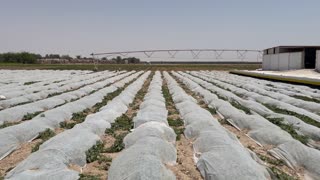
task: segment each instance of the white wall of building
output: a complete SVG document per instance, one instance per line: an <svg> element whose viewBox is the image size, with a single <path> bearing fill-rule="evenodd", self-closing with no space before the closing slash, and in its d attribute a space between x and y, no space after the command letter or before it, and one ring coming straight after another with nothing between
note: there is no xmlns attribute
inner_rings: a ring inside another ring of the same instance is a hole
<svg viewBox="0 0 320 180"><path fill-rule="evenodd" d="M320 50L317 50L316 55L316 70L320 72Z"/></svg>
<svg viewBox="0 0 320 180"><path fill-rule="evenodd" d="M289 63L289 67L290 71L292 69L303 69L304 67L303 57L303 53L301 52L298 52L294 53L288 53L290 54Z"/></svg>
<svg viewBox="0 0 320 180"><path fill-rule="evenodd" d="M279 70L279 54L272 54L271 57L271 61L270 65L271 63L270 70L274 70L275 71Z"/></svg>
<svg viewBox="0 0 320 180"><path fill-rule="evenodd" d="M283 53L279 54L279 66L278 70L289 70L289 68L290 54L288 53Z"/></svg>
<svg viewBox="0 0 320 180"><path fill-rule="evenodd" d="M271 70L275 71L282 70L301 69L304 67L303 58L302 52L296 52L294 53L288 53L272 54L264 55L263 58L263 62L262 66L263 70ZM319 60L320 58L320 53L319 55Z"/></svg>
<svg viewBox="0 0 320 180"><path fill-rule="evenodd" d="M262 69L267 70L271 68L271 55L264 55L263 58L262 65Z"/></svg>

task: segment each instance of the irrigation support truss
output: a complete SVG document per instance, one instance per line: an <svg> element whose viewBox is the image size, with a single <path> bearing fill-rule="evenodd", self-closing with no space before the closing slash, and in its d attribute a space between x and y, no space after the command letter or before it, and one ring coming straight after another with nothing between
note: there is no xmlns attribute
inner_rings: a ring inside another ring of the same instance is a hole
<svg viewBox="0 0 320 180"><path fill-rule="evenodd" d="M235 59L240 62L244 62L244 61L247 57L247 53L256 53L256 62L261 62L262 60L262 56L263 52L260 50L237 49L169 49L165 50L164 49L160 50L150 50L128 51L111 52L99 53L93 53L91 54L93 58L102 57L102 56L107 58L110 57L115 56L119 56L126 57L131 54L139 55L143 55L146 58L151 58L157 53L167 53L168 57L165 58L176 58L176 55L181 52L185 52L190 53L192 59L200 59L200 55L205 52L208 53L212 52L212 57L211 55L210 59L220 60L218 59L224 59L223 55L226 53L230 53L234 54L233 60L234 59Z"/></svg>

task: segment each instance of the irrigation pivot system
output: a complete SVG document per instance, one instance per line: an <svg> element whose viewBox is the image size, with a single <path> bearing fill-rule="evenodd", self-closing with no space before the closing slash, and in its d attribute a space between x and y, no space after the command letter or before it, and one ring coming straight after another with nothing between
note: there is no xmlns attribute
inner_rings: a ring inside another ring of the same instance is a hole
<svg viewBox="0 0 320 180"><path fill-rule="evenodd" d="M230 59L237 62L262 62L262 50L236 49L162 49L160 50L150 50L128 51L109 52L99 53L92 53L93 58L99 58L104 57L108 58L118 56L126 57L131 55L132 56L144 58L165 58L170 60L175 59L198 60L205 59L213 61L230 60Z"/></svg>

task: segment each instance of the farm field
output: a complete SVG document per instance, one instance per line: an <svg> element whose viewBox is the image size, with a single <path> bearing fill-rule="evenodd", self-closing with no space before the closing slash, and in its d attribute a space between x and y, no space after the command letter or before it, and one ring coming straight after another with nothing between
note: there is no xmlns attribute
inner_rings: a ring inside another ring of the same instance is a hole
<svg viewBox="0 0 320 180"><path fill-rule="evenodd" d="M283 180L320 179L320 89L304 86L265 80L231 74L226 71L215 71L195 65L181 66L173 65L169 67L164 65L155 66L135 65L136 69L126 65L102 71L93 72L89 67L78 70L59 70L47 67L42 70L15 70L11 68L0 70L0 179L80 179L85 180L108 179L112 180L133 179L176 179L180 180L191 179L279 179Z"/></svg>

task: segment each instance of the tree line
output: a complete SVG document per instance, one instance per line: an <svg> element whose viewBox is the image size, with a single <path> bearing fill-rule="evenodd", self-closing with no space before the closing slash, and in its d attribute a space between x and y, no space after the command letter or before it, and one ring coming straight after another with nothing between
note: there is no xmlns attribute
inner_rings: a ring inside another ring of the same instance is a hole
<svg viewBox="0 0 320 180"><path fill-rule="evenodd" d="M58 59L69 60L73 60L74 58L68 55L50 54L46 54L45 56L41 56L40 54L31 53L27 52L10 52L6 53L0 53L0 63L14 63L33 64L38 63L38 60L43 59ZM111 59L103 58L100 60L111 62L109 63L124 64L135 64L140 63L140 59L135 57L131 57L123 58L121 56L117 56L117 57ZM82 57L79 55L74 59L78 60L82 60L91 59L92 61L92 58Z"/></svg>
<svg viewBox="0 0 320 180"><path fill-rule="evenodd" d="M37 60L43 57L39 54L37 54L25 52L14 53L8 52L9 53L4 53L0 54L0 62L11 63L17 63L30 64L37 63Z"/></svg>
<svg viewBox="0 0 320 180"><path fill-rule="evenodd" d="M122 58L121 56L117 56L116 58L109 59L113 62L119 64L136 64L140 63L140 59L135 57ZM102 60L109 60L106 58L102 58Z"/></svg>

